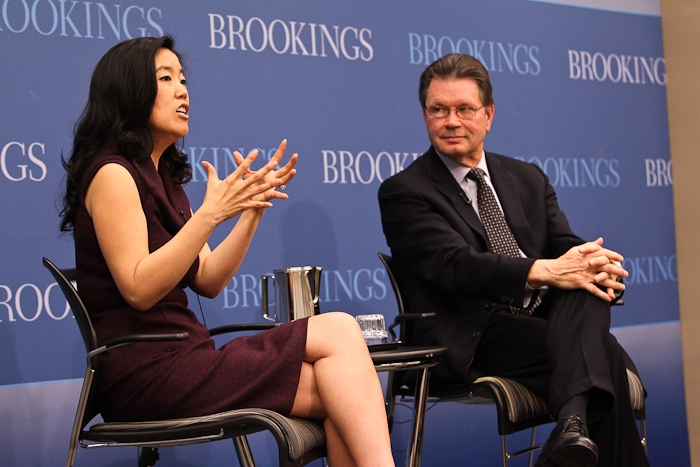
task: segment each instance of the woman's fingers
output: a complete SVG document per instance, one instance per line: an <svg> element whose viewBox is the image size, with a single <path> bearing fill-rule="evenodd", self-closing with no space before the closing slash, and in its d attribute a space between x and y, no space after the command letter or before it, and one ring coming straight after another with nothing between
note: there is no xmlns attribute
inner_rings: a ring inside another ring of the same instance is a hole
<svg viewBox="0 0 700 467"><path fill-rule="evenodd" d="M213 166L213 165L206 161L203 161L202 164L203 165L207 175L207 182L212 181L218 181L218 176L216 170Z"/></svg>
<svg viewBox="0 0 700 467"><path fill-rule="evenodd" d="M289 182L296 174L295 166L299 157L295 153L283 167L277 168L287 146L286 138L280 144L275 153L268 162L259 169L254 171L250 169L259 154L258 150L251 151L245 158L237 150L232 154L238 167L234 171L222 180L218 179L215 168L208 162L203 162L213 192L219 193L211 199L217 198L226 205L237 207L233 210L240 212L247 209L266 208L271 206L270 199L285 199L289 197L286 193L278 191L279 187Z"/></svg>
<svg viewBox="0 0 700 467"><path fill-rule="evenodd" d="M296 164L298 160L298 154L294 153L291 157L289 161L284 166L280 168L276 171L276 175L281 178L282 177L293 171Z"/></svg>
<svg viewBox="0 0 700 467"><path fill-rule="evenodd" d="M250 170L250 166L257 156L259 151L254 150L244 159L240 152L234 151L233 155L239 169L243 166L246 170L236 170L228 177L239 177L246 178L252 174L257 174L263 176L267 175L270 171L274 170L279 173L275 175L279 178L285 175L295 167L298 157L298 153L293 155L285 166L278 169L277 168L286 149L287 141L285 138L280 144L274 155L270 159L262 168L256 171Z"/></svg>
<svg viewBox="0 0 700 467"><path fill-rule="evenodd" d="M286 149L287 145L287 139L283 139L277 149L271 160L275 160L278 162L280 161Z"/></svg>
<svg viewBox="0 0 700 467"><path fill-rule="evenodd" d="M227 176L224 180L230 183L237 180L246 179L251 175L255 173L249 169L252 164L256 159L259 153L257 149L251 151L244 159L238 151L234 151L234 159L238 166L232 173Z"/></svg>
<svg viewBox="0 0 700 467"><path fill-rule="evenodd" d="M238 167L239 166L244 163L244 159L243 157L239 151L234 151L233 154L234 159Z"/></svg>

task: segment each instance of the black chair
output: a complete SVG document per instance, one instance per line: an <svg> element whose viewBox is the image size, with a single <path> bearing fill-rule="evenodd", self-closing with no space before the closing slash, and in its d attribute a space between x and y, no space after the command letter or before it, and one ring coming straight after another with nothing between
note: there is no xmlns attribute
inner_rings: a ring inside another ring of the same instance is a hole
<svg viewBox="0 0 700 467"><path fill-rule="evenodd" d="M441 401L450 401L471 404L495 404L497 413L498 433L501 438L501 450L503 466L507 467L510 459L529 454L529 466L533 465L535 452L541 449L543 445L535 445L537 427L554 421L546 401L518 382L506 378L491 376L483 376L471 383L455 386L446 391L429 391L429 397ZM385 268L397 300L398 315L389 330L396 341L395 327L400 326L400 341L406 341L406 322L415 319L431 319L435 313L405 313L405 299L402 293L393 270L394 266L390 255L379 252L378 255ZM645 393L640 380L635 374L628 370L631 400L636 419L641 422L642 442L646 451ZM403 383L404 375L397 372L389 374L386 399L387 412L391 431L396 396L410 397L413 392ZM530 445L513 453L508 452L506 436L526 429L532 429Z"/></svg>
<svg viewBox="0 0 700 467"><path fill-rule="evenodd" d="M320 424L314 421L283 416L273 411L254 408L228 411L205 416L180 419L128 423L124 422L98 423L88 426L99 413L98 395L93 381L98 372L98 355L118 346L139 342L176 341L189 338L188 333L125 336L111 340L101 347L97 346L96 335L85 307L71 281L75 281L75 269L58 269L48 258L43 258L43 264L53 275L72 309L87 351L87 366L70 441L67 467L73 467L78 445L84 448L94 448L124 446L134 446L142 448L138 467L152 466L158 458L158 448L199 443L232 438L241 467L256 467L245 435L268 430L277 441L280 467L299 467L325 456L325 434ZM209 332L214 335L235 331L270 329L274 324L255 324L251 325L231 325L213 329Z"/></svg>

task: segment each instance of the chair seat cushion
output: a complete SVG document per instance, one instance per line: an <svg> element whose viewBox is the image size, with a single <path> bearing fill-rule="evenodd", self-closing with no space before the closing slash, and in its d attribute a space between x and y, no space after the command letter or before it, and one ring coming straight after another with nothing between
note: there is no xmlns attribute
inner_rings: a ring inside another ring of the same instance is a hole
<svg viewBox="0 0 700 467"><path fill-rule="evenodd" d="M641 410L645 408L645 400L646 394L643 386L640 379L635 373L628 369L627 368L627 373L630 393L630 397L632 408L635 412Z"/></svg>
<svg viewBox="0 0 700 467"><path fill-rule="evenodd" d="M481 377L474 381L474 385L487 384L495 385L503 393L508 413L508 418L511 423L517 423L531 419L549 415L550 410L545 400L518 382L509 379L497 377Z"/></svg>
<svg viewBox="0 0 700 467"><path fill-rule="evenodd" d="M443 394L440 399L447 400L458 400L463 399L463 402L480 403L494 403L494 393L500 394L508 413L508 418L511 423L519 423L531 419L549 415L550 410L545 400L518 382L506 378L485 376L478 378L470 385L465 386L470 390L469 400L464 399L457 394L452 395ZM645 409L645 390L638 376L628 369L627 371L632 409L637 411ZM464 387L460 392L464 393Z"/></svg>
<svg viewBox="0 0 700 467"><path fill-rule="evenodd" d="M276 412L264 409L239 409L205 416L170 420L142 422L117 422L99 423L91 426L82 438L92 441L107 442L113 441L137 443L141 441L160 441L164 445L172 445L179 440L202 436L213 436L230 426L236 430L220 434L222 438L238 436L269 429L277 439L283 438L288 446L290 459L297 460L309 451L325 445L325 434L321 425L318 421L283 416Z"/></svg>

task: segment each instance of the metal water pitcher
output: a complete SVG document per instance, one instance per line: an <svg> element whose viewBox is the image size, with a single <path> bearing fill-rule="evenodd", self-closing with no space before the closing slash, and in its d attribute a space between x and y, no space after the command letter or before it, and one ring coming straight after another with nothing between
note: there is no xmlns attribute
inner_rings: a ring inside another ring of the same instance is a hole
<svg viewBox="0 0 700 467"><path fill-rule="evenodd" d="M286 323L301 318L312 316L320 313L319 300L322 267L302 266L275 270L273 276L262 275L262 316L267 320L279 323ZM271 317L269 313L268 284L269 278L273 279L275 295L275 313Z"/></svg>

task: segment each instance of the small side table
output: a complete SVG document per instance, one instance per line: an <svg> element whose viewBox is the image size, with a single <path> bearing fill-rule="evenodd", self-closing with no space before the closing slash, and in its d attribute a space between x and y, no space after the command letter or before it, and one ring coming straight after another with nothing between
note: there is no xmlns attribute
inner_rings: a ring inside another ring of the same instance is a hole
<svg viewBox="0 0 700 467"><path fill-rule="evenodd" d="M394 348L390 346L370 346L370 355L378 372L387 371L422 370L416 381L415 394L413 410L413 422L407 449L406 462L406 467L420 467L421 461L424 427L428 394L430 368L439 363L447 348L439 346L406 346L400 345ZM393 417L393 413L387 415Z"/></svg>

